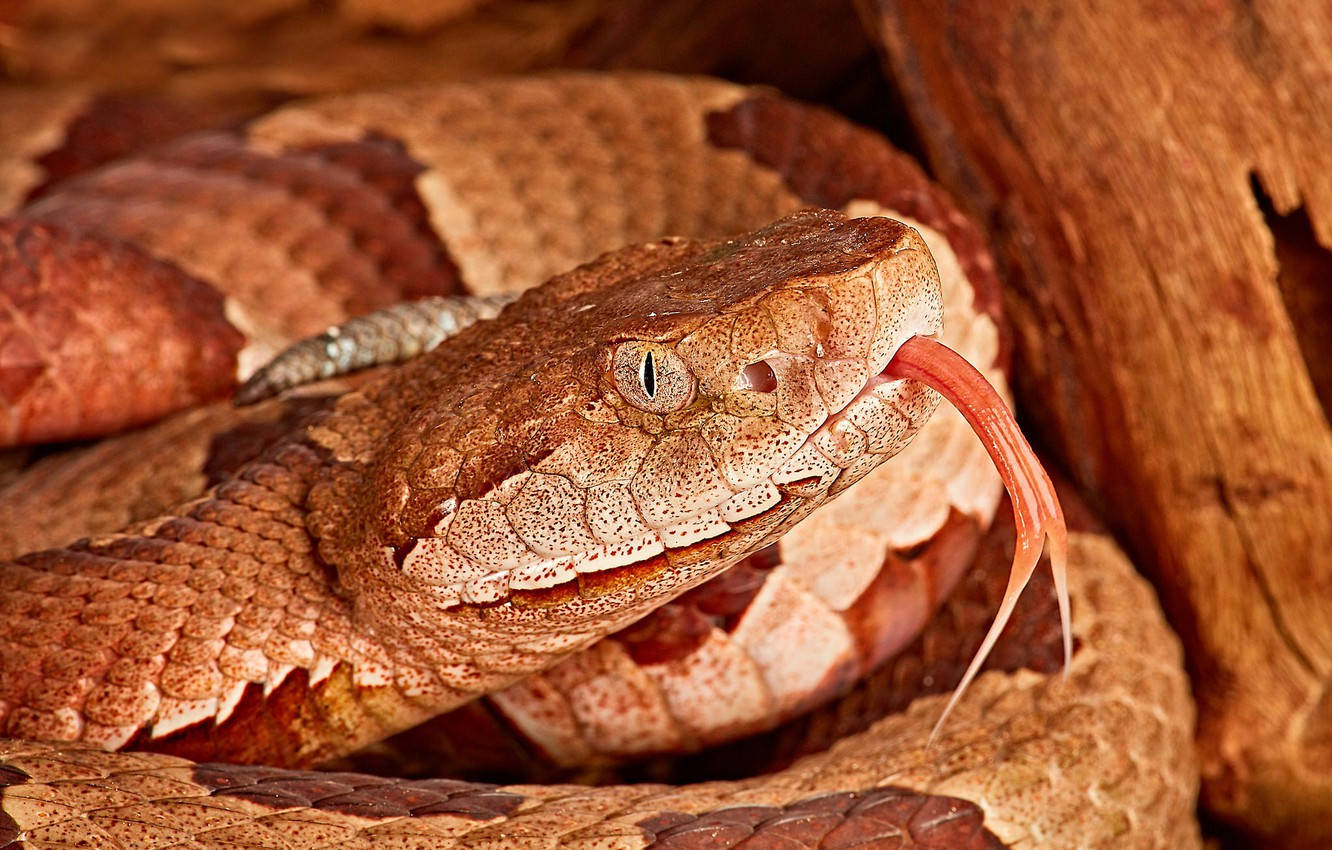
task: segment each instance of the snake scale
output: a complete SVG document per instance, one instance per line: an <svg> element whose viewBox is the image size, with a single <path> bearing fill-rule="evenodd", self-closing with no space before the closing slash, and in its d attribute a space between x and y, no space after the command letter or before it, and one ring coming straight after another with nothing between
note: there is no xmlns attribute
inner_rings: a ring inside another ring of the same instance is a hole
<svg viewBox="0 0 1332 850"><path fill-rule="evenodd" d="M221 397L287 342L408 297L525 294L498 314L341 395L295 396L246 413L215 405L32 467L7 488L2 532L19 555L0 574L0 847L1196 847L1192 714L1178 649L1148 588L1109 539L1074 509L1067 550L1074 650L1066 674L1050 583L1038 574L988 664L931 739L931 731L1004 595L1006 522L999 478L963 415L899 371L914 338L939 336L1003 392L1007 372L996 277L977 232L900 152L835 115L764 92L699 78L570 74L344 96L285 106L240 128L189 136L59 182L26 171L27 204L4 224L6 442L89 437ZM598 764L701 749L770 729L847 732L830 746L772 762L758 775L685 784L511 785L308 770L455 708L411 735L443 735L459 761L505 733L550 764ZM200 459L239 421L272 432L211 477L168 487L166 470ZM1019 548L1030 543L1029 498L1018 492ZM34 127L32 150L59 148L61 135ZM140 504L104 504L132 487ZM80 485L105 467L97 495ZM60 547L59 534L95 536Z"/></svg>

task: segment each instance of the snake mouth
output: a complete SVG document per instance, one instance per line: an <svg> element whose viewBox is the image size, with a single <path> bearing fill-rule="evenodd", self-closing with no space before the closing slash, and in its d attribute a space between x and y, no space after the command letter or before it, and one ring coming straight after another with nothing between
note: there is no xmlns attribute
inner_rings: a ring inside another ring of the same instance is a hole
<svg viewBox="0 0 1332 850"><path fill-rule="evenodd" d="M779 537L789 526L827 499L836 496L907 445L937 405L937 397L919 382L893 374L887 364L858 386L840 390L840 404L823 399L828 411L822 423L764 469L754 470L689 510L666 514L629 536L604 539L602 546L574 553L554 554L508 570L497 570L438 592L444 601L488 608L510 603L518 607L552 608L578 597L598 597L621 590L637 590L655 595L651 588L670 586L672 593L687 589ZM752 390L775 392L779 378L751 363L740 371ZM423 552L405 555L401 564L410 572L418 571L417 556L436 545L430 540L415 543Z"/></svg>

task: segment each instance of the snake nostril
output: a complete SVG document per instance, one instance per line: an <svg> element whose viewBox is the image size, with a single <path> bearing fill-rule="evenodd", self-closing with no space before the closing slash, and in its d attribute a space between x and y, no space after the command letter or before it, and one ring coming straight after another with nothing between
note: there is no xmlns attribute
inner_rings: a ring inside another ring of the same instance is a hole
<svg viewBox="0 0 1332 850"><path fill-rule="evenodd" d="M777 389L777 376L768 361L758 361L747 365L741 370L739 384L740 388L769 394Z"/></svg>

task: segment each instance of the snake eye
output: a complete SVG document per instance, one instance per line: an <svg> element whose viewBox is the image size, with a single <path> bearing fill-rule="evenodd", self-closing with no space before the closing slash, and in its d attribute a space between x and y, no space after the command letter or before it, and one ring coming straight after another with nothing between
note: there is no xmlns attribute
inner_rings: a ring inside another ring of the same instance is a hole
<svg viewBox="0 0 1332 850"><path fill-rule="evenodd" d="M657 343L641 342L625 342L618 347L613 356L612 373L616 388L631 405L647 412L662 415L682 409L694 399L695 379L681 358L672 350Z"/></svg>

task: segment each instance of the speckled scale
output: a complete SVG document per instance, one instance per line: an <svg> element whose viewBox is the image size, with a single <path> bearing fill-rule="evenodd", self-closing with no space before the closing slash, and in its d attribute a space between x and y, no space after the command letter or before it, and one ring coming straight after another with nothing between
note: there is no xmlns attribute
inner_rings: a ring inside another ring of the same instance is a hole
<svg viewBox="0 0 1332 850"><path fill-rule="evenodd" d="M250 222L252 246L237 245L229 265L199 264L199 252L186 255L210 283L240 296L250 309L259 309L257 294L234 288L245 279L243 251L269 240L285 245L291 274L312 274L321 288L321 297L342 300L358 312L403 296L448 293L459 286L446 253L428 233L422 208L407 201L409 187L420 167L388 140L366 140L358 145L338 145L324 157L317 150L276 156L251 149L236 134L216 133L187 138L146 155L139 161L151 167L141 170L114 166L61 187L29 210L28 215L78 217L90 198L114 197L129 211L136 201L195 215L208 211L220 225L232 218ZM129 238L148 238L135 219L111 205L109 214L94 224L104 231ZM187 249L170 239L153 243L167 255ZM281 227L309 220L302 230L284 232Z"/></svg>
<svg viewBox="0 0 1332 850"><path fill-rule="evenodd" d="M0 275L7 309L0 316L0 350L4 351L5 371L0 383L0 401L7 412L0 433L0 446L82 438L148 422L164 414L223 396L233 382L243 338L223 315L223 300L217 292L178 267L118 241L83 232L65 222L46 223L9 219L0 222ZM111 358L123 368L109 371L100 367ZM95 315L82 306L91 303L98 305Z"/></svg>

